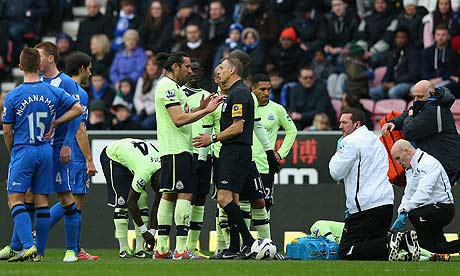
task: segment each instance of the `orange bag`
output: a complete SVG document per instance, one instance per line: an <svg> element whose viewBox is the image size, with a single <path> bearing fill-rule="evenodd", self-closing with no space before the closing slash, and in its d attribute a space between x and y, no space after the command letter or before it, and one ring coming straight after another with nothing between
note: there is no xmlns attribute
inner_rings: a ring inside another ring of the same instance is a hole
<svg viewBox="0 0 460 276"><path fill-rule="evenodd" d="M380 137L381 142L383 143L388 154L389 169L388 172L389 181L393 184L400 187L404 187L406 184L405 169L404 171L403 167L396 162L391 155L391 149L393 145L396 141L400 139L404 139L403 131L399 131L393 130L395 131L389 131L385 137L381 136ZM393 111L389 113L384 117L380 121L380 125L382 126L393 118L401 114L402 113Z"/></svg>

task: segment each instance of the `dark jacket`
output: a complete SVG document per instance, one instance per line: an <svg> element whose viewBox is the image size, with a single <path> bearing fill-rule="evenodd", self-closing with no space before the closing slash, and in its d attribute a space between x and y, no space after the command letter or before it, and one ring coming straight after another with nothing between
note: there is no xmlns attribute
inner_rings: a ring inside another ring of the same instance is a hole
<svg viewBox="0 0 460 276"><path fill-rule="evenodd" d="M93 59L92 64L92 72L94 73L103 74L108 79L109 75L110 68L114 58L114 55L112 51L107 52L102 59L98 59L93 55L91 55L92 59Z"/></svg>
<svg viewBox="0 0 460 276"><path fill-rule="evenodd" d="M405 83L415 83L419 78L419 69L418 71L420 60L419 51L413 44L409 44L406 48L402 49L403 50L397 49L393 50L392 58L388 60L387 70L382 80L386 82Z"/></svg>
<svg viewBox="0 0 460 276"><path fill-rule="evenodd" d="M312 125L315 115L319 113L325 113L329 116L330 124L334 129L336 125L336 113L333 107L325 84L321 80L316 80L311 88L307 90L300 84L295 86L289 91L288 102L288 110L291 112L296 112L301 113L302 117L301 120L295 122L297 129L302 130L307 126Z"/></svg>
<svg viewBox="0 0 460 276"><path fill-rule="evenodd" d="M304 18L297 19L290 23L289 26L293 26L300 40L300 41L308 47L308 51L312 54L317 50L323 49L326 44L328 38L326 28L326 22L324 16L320 14L315 12L312 19L302 19Z"/></svg>
<svg viewBox="0 0 460 276"><path fill-rule="evenodd" d="M173 19L170 17L165 17L159 26L153 24L150 28L145 22L138 28L140 38L139 43L145 50L149 50L156 54L160 52L170 52L173 45L173 38L172 34L173 30Z"/></svg>
<svg viewBox="0 0 460 276"><path fill-rule="evenodd" d="M200 82L200 86L206 90L210 90L212 86L212 82L210 77L213 69L212 68L214 56L212 54L214 50L212 45L204 41L203 40L201 44L198 48L194 49L189 48L185 40L180 46L178 50L186 53L192 60L196 60L200 61L201 65L202 65L204 74L202 79Z"/></svg>
<svg viewBox="0 0 460 276"><path fill-rule="evenodd" d="M215 21L214 21L210 19L204 22L203 29L202 27L203 31L202 37L207 41L213 45L215 47L217 47L224 43L229 34L228 30L230 25L232 24L232 20L225 17L224 17L219 20Z"/></svg>
<svg viewBox="0 0 460 276"><path fill-rule="evenodd" d="M456 68L458 68L458 55L454 52L449 43L447 47L441 50L437 49L436 45L426 48L423 52L421 75L422 79L430 79L440 77L444 80L449 80L450 76L455 72ZM435 60L435 54L437 54L437 58ZM438 63L435 65L435 61Z"/></svg>
<svg viewBox="0 0 460 276"><path fill-rule="evenodd" d="M111 38L113 34L113 26L111 20L111 18L103 16L100 12L95 17L89 17L80 22L78 30L77 37L76 47L77 49L91 55L90 47L90 43L92 35L100 34L104 34Z"/></svg>
<svg viewBox="0 0 460 276"><path fill-rule="evenodd" d="M8 20L12 20L12 21L25 19L35 21L37 21L48 14L48 1L38 0L5 0L0 2L2 4L4 11L3 17ZM30 17L26 17L26 13L29 9L31 13Z"/></svg>
<svg viewBox="0 0 460 276"><path fill-rule="evenodd" d="M404 28L408 30L410 35L411 40L415 45L418 49L423 49L423 26L422 19L428 12L426 8L422 6L419 6L415 15L411 17L407 16L404 12L400 13L397 17L398 22L397 29Z"/></svg>
<svg viewBox="0 0 460 276"><path fill-rule="evenodd" d="M393 42L393 31L386 30L395 17L391 12L388 7L387 10L381 13L379 13L374 10L372 14L365 18L360 24L358 28L357 39L365 40L368 44L368 48L371 49L375 44L381 40L387 44L386 47L387 49ZM374 47L374 50L378 52L386 50L386 49L379 45L379 46Z"/></svg>
<svg viewBox="0 0 460 276"><path fill-rule="evenodd" d="M241 17L241 24L245 27L250 27L254 28L259 31L260 36L260 40L269 46L273 44L278 40L281 29L279 18L276 15L267 5L263 4L254 12L249 12L245 9Z"/></svg>
<svg viewBox="0 0 460 276"><path fill-rule="evenodd" d="M437 88L434 96L427 101L415 101L413 107L413 116L409 116L407 111L396 117L390 121L395 124L395 130L402 130L407 140L414 142L417 147L435 157L443 166L449 175L460 170L460 160L458 157L460 153L460 137L456 130L455 121L450 109L455 99L448 89L442 88Z"/></svg>
<svg viewBox="0 0 460 276"><path fill-rule="evenodd" d="M347 10L346 14L344 16L343 20L341 20L333 13L326 15L327 25L327 40L326 44L330 45L333 47L344 47L346 44L351 42L356 35L357 29L358 31L359 22L355 15L351 10Z"/></svg>
<svg viewBox="0 0 460 276"><path fill-rule="evenodd" d="M346 58L344 61L346 70L346 74L348 78L347 92L352 93L357 95L361 98L363 97L367 97L369 93L369 83L370 79L367 73L367 67L364 63L352 58Z"/></svg>
<svg viewBox="0 0 460 276"><path fill-rule="evenodd" d="M271 48L267 57L267 64L273 64L280 72L283 77L285 82L297 81L297 68L299 65L307 62L306 56L304 52L300 48L298 44L296 43L288 49L283 49L280 43L278 43Z"/></svg>
<svg viewBox="0 0 460 276"><path fill-rule="evenodd" d="M247 46L248 45L243 46L243 50L248 53L251 59L250 70L250 74L254 75L258 73L265 73L266 59L266 47L264 43L260 41L259 42L255 47L252 47L253 45L251 47Z"/></svg>

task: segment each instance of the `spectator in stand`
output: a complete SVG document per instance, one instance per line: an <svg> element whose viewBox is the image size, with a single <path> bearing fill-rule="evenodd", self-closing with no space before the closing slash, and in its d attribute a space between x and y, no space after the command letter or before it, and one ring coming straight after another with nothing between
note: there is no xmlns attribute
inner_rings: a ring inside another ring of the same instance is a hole
<svg viewBox="0 0 460 276"><path fill-rule="evenodd" d="M209 5L209 16L208 20L204 22L203 31L203 39L207 40L210 43L216 48L224 42L228 34L228 30L233 21L228 17L224 6L222 0L212 0Z"/></svg>
<svg viewBox="0 0 460 276"><path fill-rule="evenodd" d="M420 61L419 51L410 39L410 33L408 29L401 28L396 31L395 38L395 49L393 50L392 57L388 60L387 69L382 81L382 84L375 87L370 88L370 98L376 101L387 98L394 99L404 99L408 94L412 85L419 80L419 69L418 65Z"/></svg>
<svg viewBox="0 0 460 276"><path fill-rule="evenodd" d="M270 49L267 59L266 71L270 72L275 69L279 70L282 74L283 78L286 82L296 81L297 77L297 68L299 64L303 64L307 62L306 56L300 48L298 41L299 42L295 29L292 27L288 27L283 30L279 38L279 42Z"/></svg>
<svg viewBox="0 0 460 276"><path fill-rule="evenodd" d="M329 118L326 113L317 113L314 118L313 123L311 126L306 128L305 130L316 131L327 131L331 130Z"/></svg>
<svg viewBox="0 0 460 276"><path fill-rule="evenodd" d="M89 112L88 119L87 130L109 130L110 128L109 122L107 114L107 108L105 105L104 101L100 100L92 100L89 105Z"/></svg>
<svg viewBox="0 0 460 276"><path fill-rule="evenodd" d="M404 0L403 3L404 9L397 17L397 29L405 28L409 30L410 39L415 45L419 49L423 49L423 24L422 22L423 18L428 12L426 8L422 6L417 7L417 0Z"/></svg>
<svg viewBox="0 0 460 276"><path fill-rule="evenodd" d="M143 76L139 78L135 89L134 96L134 106L137 112L138 120L142 129L147 130L156 130L155 105L155 92L157 84L159 79L162 74L162 68L157 62L155 56L150 56L147 61L144 72Z"/></svg>
<svg viewBox="0 0 460 276"><path fill-rule="evenodd" d="M270 72L269 71L269 76L271 85L270 96L270 100L275 102L277 103L281 103L281 96L284 80L280 71L275 69Z"/></svg>
<svg viewBox="0 0 460 276"><path fill-rule="evenodd" d="M345 0L332 0L332 12L326 15L327 29L327 37L326 44L324 47L324 51L328 58L339 67L341 73L344 71L342 54L343 50L356 36L358 28L359 22L356 16L348 6Z"/></svg>
<svg viewBox="0 0 460 276"><path fill-rule="evenodd" d="M116 52L123 47L124 38L124 34L127 30L132 29L137 30L141 23L140 17L136 13L136 6L134 0L121 0L121 8L117 18L114 25L115 26L113 34L112 51Z"/></svg>
<svg viewBox="0 0 460 276"><path fill-rule="evenodd" d="M109 17L103 15L100 10L100 0L86 0L86 6L88 17L81 21L79 25L77 36L76 47L77 49L91 55L90 42L93 36L97 34L103 34L109 37L113 36L113 25ZM94 63L93 66L94 69Z"/></svg>
<svg viewBox="0 0 460 276"><path fill-rule="evenodd" d="M279 19L276 15L266 3L264 0L246 0L246 4L241 17L241 24L245 27L251 27L255 29L259 32L260 36L260 40L266 44L269 47L277 42L281 29Z"/></svg>
<svg viewBox="0 0 460 276"><path fill-rule="evenodd" d="M103 72L97 71L93 71L91 78L90 85L87 91L88 96L90 100L102 100L105 104L106 110L109 110L111 107L115 96L115 92L112 88L110 84L107 80L107 76Z"/></svg>
<svg viewBox="0 0 460 276"><path fill-rule="evenodd" d="M266 51L265 44L260 41L260 37L259 33L256 29L252 28L245 28L242 33L243 49L249 55L251 59L250 66L250 75L254 75L258 73L264 73L266 64Z"/></svg>
<svg viewBox="0 0 460 276"><path fill-rule="evenodd" d="M190 23L195 23L199 25L201 29L204 21L202 17L194 11L195 4L193 0L181 0L177 7L177 11L176 15L174 19L174 24L173 37L176 44L175 49L182 42L186 39L186 34L185 27Z"/></svg>
<svg viewBox="0 0 460 276"><path fill-rule="evenodd" d="M300 40L300 45L301 49L307 53L307 58L312 59L316 50L323 48L326 43L327 39L326 24L324 16L316 11L313 7L311 1L303 1L299 2L296 8L296 14L297 18L288 25L293 26Z"/></svg>
<svg viewBox="0 0 460 276"><path fill-rule="evenodd" d="M56 37L56 45L59 51L59 59L57 63L57 67L59 71L64 71L66 65L66 61L69 56L74 50L74 41L73 41L71 36L65 33L59 33Z"/></svg>
<svg viewBox="0 0 460 276"><path fill-rule="evenodd" d="M215 55L213 64L212 68L216 68L220 63L222 58L226 56L232 51L236 49L242 50L243 49L243 45L241 41L241 35L243 30L243 26L242 25L237 23L234 23L229 26L228 32L228 36L223 44L220 45Z"/></svg>
<svg viewBox="0 0 460 276"><path fill-rule="evenodd" d="M312 125L315 115L319 113L325 113L328 115L332 128L335 128L336 124L336 114L327 91L326 86L322 81L316 79L313 68L309 67L303 67L299 70L298 77L299 84L290 89L288 97L288 104L287 108L290 113L290 116L296 125L298 130L302 130L306 127Z"/></svg>
<svg viewBox="0 0 460 276"><path fill-rule="evenodd" d="M365 125L368 129L369 130L373 130L374 126L372 118L372 112L368 110L360 103L360 99L356 94L350 93L344 93L342 99L342 110L344 110L348 108L355 108L363 111L365 115L366 121Z"/></svg>
<svg viewBox="0 0 460 276"><path fill-rule="evenodd" d="M1 91L0 94L0 126L2 126L2 122L4 107L4 103L6 95L9 92L5 91Z"/></svg>
<svg viewBox="0 0 460 276"><path fill-rule="evenodd" d="M200 29L200 25L195 22L190 22L186 27L186 41L182 42L178 50L186 53L192 60L196 60L200 61L204 71L204 75L200 83L200 87L206 90L210 91L212 86L211 75L213 62L213 58L214 58L212 54L214 51L212 44L210 44L202 39L202 33Z"/></svg>
<svg viewBox="0 0 460 276"><path fill-rule="evenodd" d="M292 14L295 9L296 5L296 0L270 0L270 6L275 14L279 18L280 22L282 28L285 28L292 19Z"/></svg>
<svg viewBox="0 0 460 276"><path fill-rule="evenodd" d="M136 81L142 75L143 71L147 58L143 49L140 47L138 45L139 36L137 30L130 29L125 32L124 37L124 43L125 47L119 51L116 55L110 68L110 78L116 90L118 90L119 86L119 81L124 78L128 77L132 80Z"/></svg>
<svg viewBox="0 0 460 276"><path fill-rule="evenodd" d="M435 31L436 26L441 25L447 26L450 36L453 37L460 33L460 25L458 21L453 18L454 13L452 9L451 2L450 0L438 0L436 5L436 9L431 13L427 15L423 18L424 29L423 30L423 40L424 48L431 47L435 42Z"/></svg>
<svg viewBox="0 0 460 276"><path fill-rule="evenodd" d="M372 0L356 0L356 10L359 17L362 20L371 15L374 8L374 1Z"/></svg>
<svg viewBox="0 0 460 276"><path fill-rule="evenodd" d="M367 65L365 61L365 56L366 50L364 41L358 41L351 45L348 51L348 56L344 60L347 78L347 87L345 91L358 95L359 98L367 98L369 95L369 83L373 80L375 76L372 70Z"/></svg>
<svg viewBox="0 0 460 276"><path fill-rule="evenodd" d="M120 81L120 83L119 90L117 91L112 104L112 107L115 106L121 102L127 103L129 108L129 111L132 112L134 108L134 102L133 104L134 94L134 89L135 87L132 80L129 78L125 78Z"/></svg>
<svg viewBox="0 0 460 276"><path fill-rule="evenodd" d="M48 14L48 1L40 0L2 0L0 3L0 10L3 10L2 17L4 21L0 23L7 26L8 36L13 44L12 61L13 65L17 65L19 60L19 55L23 47L23 35L31 32L39 34L39 28L42 18ZM6 37L2 37L1 40L7 39Z"/></svg>
<svg viewBox="0 0 460 276"><path fill-rule="evenodd" d="M370 58L371 65L375 68L380 65L384 52L390 48L397 23L396 19L389 6L388 0L375 0L373 13L360 22L358 29L358 33L357 38L366 41L369 49L366 53L366 58Z"/></svg>
<svg viewBox="0 0 460 276"><path fill-rule="evenodd" d="M143 24L139 27L140 45L145 49L148 56L162 52L169 52L173 45L173 39L172 35L173 27L173 19L168 16L168 9L163 0L153 0L150 5L150 9L148 10Z"/></svg>
<svg viewBox="0 0 460 276"><path fill-rule="evenodd" d="M110 48L110 42L108 38L105 34L95 34L91 39L90 47L91 55L93 60L92 65L92 72L100 72L107 76L109 75L110 67L112 63L114 57L113 53Z"/></svg>
<svg viewBox="0 0 460 276"><path fill-rule="evenodd" d="M140 126L138 122L137 121L133 119L131 110L128 103L121 101L120 102L114 105L112 109L112 113L115 117L112 121L111 129L114 130L140 130Z"/></svg>
<svg viewBox="0 0 460 276"><path fill-rule="evenodd" d="M336 69L326 57L325 52L322 50L317 50L315 53L313 60L311 61L311 65L313 68L318 79L323 80L321 81L327 82L328 78L332 74L336 71Z"/></svg>
<svg viewBox="0 0 460 276"><path fill-rule="evenodd" d="M458 55L452 48L449 42L449 32L447 26L443 25L438 25L435 29L435 44L423 51L421 74L422 79L429 80L433 86L440 87L449 84L451 75L458 69Z"/></svg>

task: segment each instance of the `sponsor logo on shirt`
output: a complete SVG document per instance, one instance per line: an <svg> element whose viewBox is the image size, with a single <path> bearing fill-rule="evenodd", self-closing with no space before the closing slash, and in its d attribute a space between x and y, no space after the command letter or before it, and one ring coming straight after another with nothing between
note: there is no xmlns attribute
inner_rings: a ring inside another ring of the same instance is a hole
<svg viewBox="0 0 460 276"><path fill-rule="evenodd" d="M242 113L242 104L234 104L232 107L232 117L236 117L244 115Z"/></svg>

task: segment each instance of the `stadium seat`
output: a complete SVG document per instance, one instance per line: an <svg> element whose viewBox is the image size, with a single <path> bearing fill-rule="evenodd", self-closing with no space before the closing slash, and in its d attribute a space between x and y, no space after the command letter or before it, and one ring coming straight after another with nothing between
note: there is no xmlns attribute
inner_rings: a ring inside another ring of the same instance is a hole
<svg viewBox="0 0 460 276"><path fill-rule="evenodd" d="M382 66L384 67L379 67L375 69L374 70L374 74L375 76L371 83L370 87L375 87L381 84L381 82L385 74L387 69L386 66Z"/></svg>
<svg viewBox="0 0 460 276"><path fill-rule="evenodd" d="M375 103L373 100L369 99L360 99L360 102L364 107L366 109L370 112L372 113L374 109Z"/></svg>
<svg viewBox="0 0 460 276"><path fill-rule="evenodd" d="M82 6L84 7L79 7L77 6L72 8L72 12L75 17L87 17L88 15L88 13L86 7Z"/></svg>
<svg viewBox="0 0 460 276"><path fill-rule="evenodd" d="M338 121L340 118L340 117L342 110L342 101L337 99L331 99L331 103L334 108L336 113L337 119Z"/></svg>
<svg viewBox="0 0 460 276"><path fill-rule="evenodd" d="M407 104L405 100L399 99L385 99L376 102L374 108L372 119L374 123L374 129L377 130L381 129L379 122L385 115L392 111L402 112L406 110L406 108Z"/></svg>

